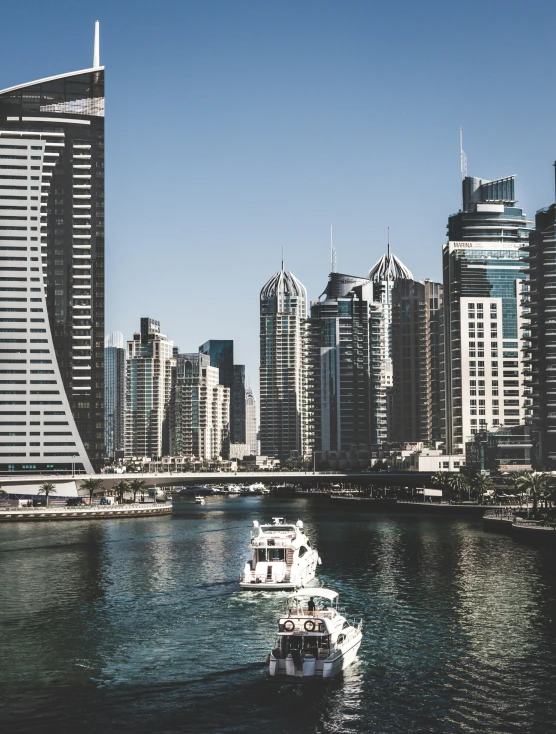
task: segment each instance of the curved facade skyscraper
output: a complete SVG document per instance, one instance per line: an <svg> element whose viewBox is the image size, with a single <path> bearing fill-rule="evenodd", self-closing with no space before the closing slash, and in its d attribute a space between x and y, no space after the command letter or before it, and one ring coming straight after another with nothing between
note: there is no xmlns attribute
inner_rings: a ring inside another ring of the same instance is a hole
<svg viewBox="0 0 556 734"><path fill-rule="evenodd" d="M89 470L101 464L104 451L104 72L95 53L95 67L0 90L0 375L0 471L31 472Z"/></svg>
<svg viewBox="0 0 556 734"><path fill-rule="evenodd" d="M304 354L307 317L307 293L305 287L292 273L285 271L282 263L282 269L273 275L261 290L260 299L260 441L262 454L284 460L305 455L308 451L306 433L307 411L306 399Z"/></svg>

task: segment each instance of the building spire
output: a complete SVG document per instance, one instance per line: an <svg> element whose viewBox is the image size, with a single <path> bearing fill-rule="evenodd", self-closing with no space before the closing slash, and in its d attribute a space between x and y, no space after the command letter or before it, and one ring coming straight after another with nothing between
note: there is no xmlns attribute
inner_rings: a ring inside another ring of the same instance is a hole
<svg viewBox="0 0 556 734"><path fill-rule="evenodd" d="M467 177L467 157L463 149L463 137L462 126L460 126L460 167L461 171L462 181Z"/></svg>
<svg viewBox="0 0 556 734"><path fill-rule="evenodd" d="M388 227L387 242L387 252L388 262L390 259L390 227Z"/></svg>
<svg viewBox="0 0 556 734"><path fill-rule="evenodd" d="M94 45L93 68L97 68L100 67L100 61L99 38L99 20L95 21Z"/></svg>
<svg viewBox="0 0 556 734"><path fill-rule="evenodd" d="M336 250L333 245L333 228L331 223L330 228L330 246L331 268L331 272L336 274L337 270L337 255Z"/></svg>
<svg viewBox="0 0 556 734"><path fill-rule="evenodd" d="M282 246L282 251L281 268L282 273L284 270L284 246Z"/></svg>

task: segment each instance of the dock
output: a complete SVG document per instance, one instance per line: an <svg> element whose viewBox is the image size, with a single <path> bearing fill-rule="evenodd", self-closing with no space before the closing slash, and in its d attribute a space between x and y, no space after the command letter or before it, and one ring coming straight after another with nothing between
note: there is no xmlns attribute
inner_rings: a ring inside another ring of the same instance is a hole
<svg viewBox="0 0 556 734"><path fill-rule="evenodd" d="M58 507L48 508L44 507L22 508L6 508L0 509L0 522L12 523L17 522L86 520L99 519L117 519L125 517L148 517L172 514L172 504L136 503L123 505L72 507Z"/></svg>

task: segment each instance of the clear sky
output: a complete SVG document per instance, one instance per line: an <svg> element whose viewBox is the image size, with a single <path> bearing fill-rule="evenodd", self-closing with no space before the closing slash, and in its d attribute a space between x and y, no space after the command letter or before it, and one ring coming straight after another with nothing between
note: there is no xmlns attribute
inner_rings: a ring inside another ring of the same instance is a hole
<svg viewBox="0 0 556 734"><path fill-rule="evenodd" d="M469 174L490 179L517 173L517 196L528 215L554 201L553 162L556 157L554 75L556 2L471 1L466 2L321 0L179 1L98 0L89 4L65 0L49 3L21 1L3 6L0 54L0 88L92 66L94 20L101 21L101 63L106 66L106 259L106 331L119 330L129 339L144 314L161 320L162 328L183 351L194 351L206 339L234 338L237 362L244 362L255 387L258 380L258 301L260 288L279 267L283 245L287 267L306 285L310 298L318 297L326 285L329 268L329 225L333 224L339 271L364 276L385 250L388 225L393 249L417 278L441 278L441 252L448 215L460 208L459 125L463 126Z"/></svg>

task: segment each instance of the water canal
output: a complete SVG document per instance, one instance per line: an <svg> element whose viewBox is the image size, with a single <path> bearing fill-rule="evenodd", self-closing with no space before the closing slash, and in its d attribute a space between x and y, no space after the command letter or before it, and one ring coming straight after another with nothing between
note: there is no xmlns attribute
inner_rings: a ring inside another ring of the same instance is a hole
<svg viewBox="0 0 556 734"><path fill-rule="evenodd" d="M174 517L0 527L0 724L9 732L277 732L549 732L556 731L556 551L518 545L506 536L485 534L477 521L410 516L361 514L305 499L277 501L267 496L230 499L208 499L205 507L184 501ZM274 515L303 520L323 560L318 580L341 593L342 606L364 618L364 639L358 662L337 680L301 685L269 680L263 661L274 639L275 619L284 607L285 594L239 593L235 582L243 563L252 519L269 519Z"/></svg>

